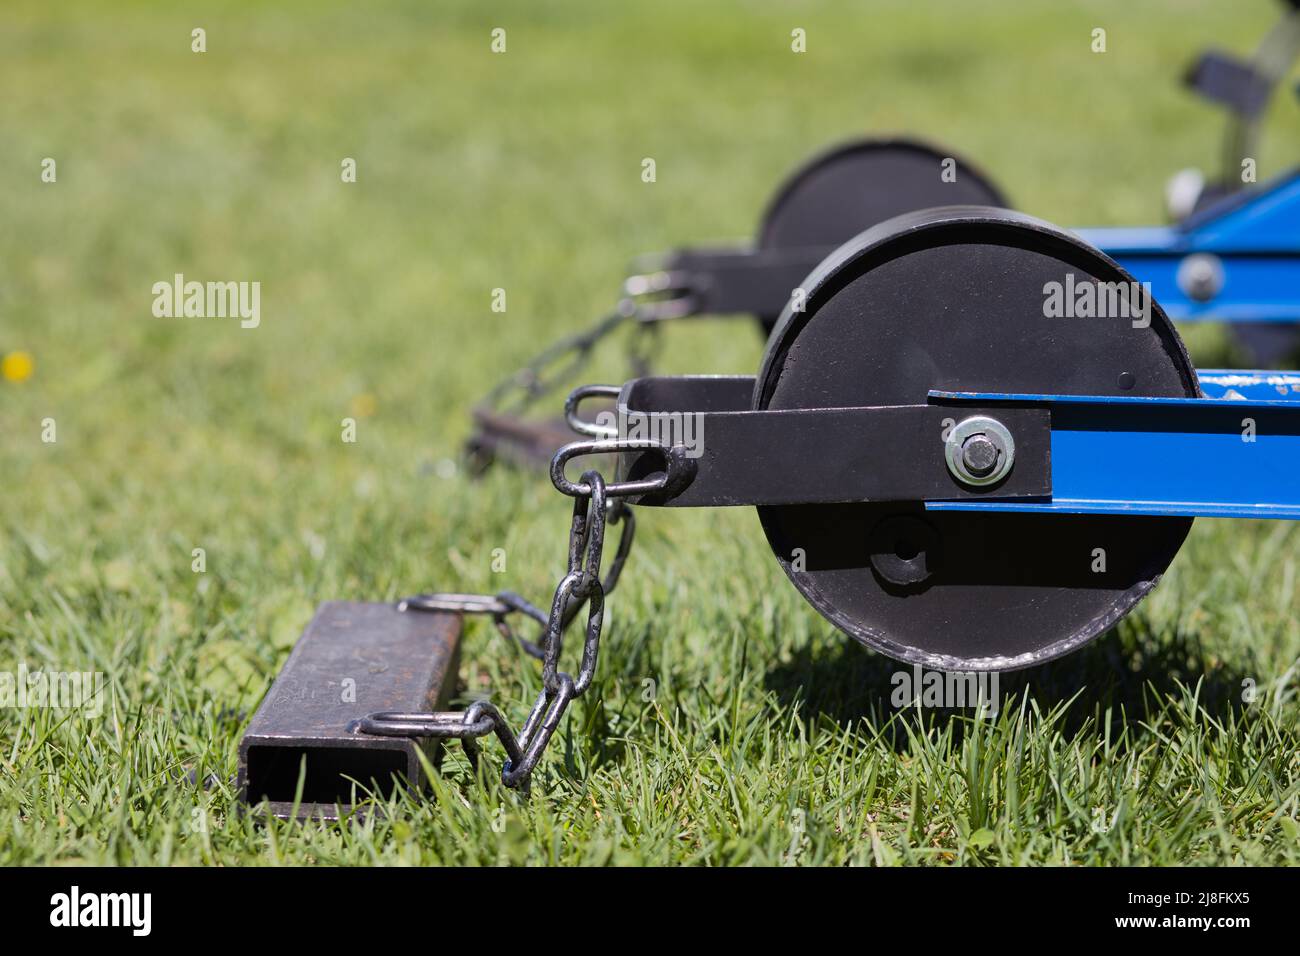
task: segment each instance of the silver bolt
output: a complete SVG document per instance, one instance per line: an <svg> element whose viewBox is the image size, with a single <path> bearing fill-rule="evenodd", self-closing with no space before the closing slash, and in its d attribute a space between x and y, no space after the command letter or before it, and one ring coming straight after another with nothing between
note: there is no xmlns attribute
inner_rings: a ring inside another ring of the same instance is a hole
<svg viewBox="0 0 1300 956"><path fill-rule="evenodd" d="M1195 302L1207 302L1216 297L1222 289L1225 280L1224 269L1221 261L1217 256L1206 253L1197 253L1188 256L1181 261L1177 272L1176 281L1181 291Z"/></svg>
<svg viewBox="0 0 1300 956"><path fill-rule="evenodd" d="M965 440L962 447L962 460L969 472L977 477L983 477L992 472L996 465L999 455L999 447L984 434L976 434Z"/></svg>
<svg viewBox="0 0 1300 956"><path fill-rule="evenodd" d="M1014 463L1015 443L1010 432L1001 422L986 416L972 416L960 422L951 429L945 442L945 459L950 472L959 482L974 487L992 485L1002 480L1011 470Z"/></svg>

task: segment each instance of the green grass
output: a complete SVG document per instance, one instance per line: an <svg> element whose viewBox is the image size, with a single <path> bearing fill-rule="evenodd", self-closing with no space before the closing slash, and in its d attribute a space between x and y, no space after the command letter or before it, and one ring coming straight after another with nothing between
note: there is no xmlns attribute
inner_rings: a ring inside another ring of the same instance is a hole
<svg viewBox="0 0 1300 956"><path fill-rule="evenodd" d="M0 350L27 349L37 362L31 381L0 384L4 487L0 502L0 666L105 671L112 701L99 720L45 710L0 710L0 863L1006 863L1129 864L1299 863L1300 633L1294 526L1202 521L1156 595L1086 651L1002 683L1007 699L997 720L889 708L891 662L853 646L803 603L770 557L752 513L642 513L639 545L611 605L598 682L568 715L527 801L471 774L455 750L430 797L345 825L257 823L237 813L231 778L239 735L319 599L389 599L421 589L514 589L545 600L563 563L568 505L537 475L497 471L478 484L450 472L474 398L548 339L593 319L610 304L626 262L639 252L748 234L777 178L824 143L868 131L914 131L958 149L995 174L1021 209L1072 225L1160 222L1162 182L1175 168L1215 162L1220 118L1178 88L1180 69L1207 42L1247 51L1273 14L1272 5L1200 2L703 4L674 3L457 6L421 4L4 4L0 26ZM152 318L150 286L173 275L263 282L262 324ZM477 621L467 630L461 679L472 693L491 690L517 723L540 683L535 666ZM746 321L672 328L660 367L676 371L752 372L762 345ZM1259 172L1267 177L1300 153L1295 101L1279 104ZM602 354L589 378L616 381L623 368L617 348ZM1192 337L1200 359L1220 360L1222 337ZM491 27L508 28L508 54L488 53ZM1108 28L1109 53L1088 51L1092 27ZM359 183L339 183L341 158L358 159ZM792 27L808 30L809 53L788 52ZM208 29L208 53L188 52L192 27ZM345 416L360 416L357 444L339 441ZM491 288L508 289L508 313L489 311ZM38 180L43 157L57 158L58 184ZM639 182L644 156L657 159L658 183ZM40 441L42 419L56 419L58 442ZM507 550L506 573L491 572L494 548ZM206 549L207 573L190 570L196 547Z"/></svg>

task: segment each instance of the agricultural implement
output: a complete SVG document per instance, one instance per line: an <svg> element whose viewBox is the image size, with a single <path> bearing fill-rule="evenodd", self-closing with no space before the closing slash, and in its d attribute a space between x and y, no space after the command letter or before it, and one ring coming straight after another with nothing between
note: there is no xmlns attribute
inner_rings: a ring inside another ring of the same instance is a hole
<svg viewBox="0 0 1300 956"><path fill-rule="evenodd" d="M1191 72L1192 86L1230 108L1227 176L1208 187L1183 175L1173 197L1184 215L1174 227L1067 231L1008 209L999 189L967 162L913 141L857 142L823 155L788 180L770 205L753 248L682 249L628 279L621 307L591 330L559 344L497 389L477 412L476 456L545 455L554 487L573 500L567 566L547 606L516 595L427 594L392 604L327 603L301 638L239 745L239 783L245 799L280 815L335 817L366 794L420 787L444 740L458 738L474 763L480 737L496 736L504 748L503 784L525 789L570 703L594 683L606 600L614 590L634 539L633 507L754 507L775 558L807 602L848 637L901 662L952 672L1004 671L1034 666L1072 652L1118 623L1158 582L1198 517L1300 519L1300 372L1195 370L1172 322L1209 318L1283 328L1300 317L1300 171L1245 189L1234 174L1267 101L1300 47L1300 17L1294 5L1251 64L1208 53ZM577 442L516 414L578 370L595 343L630 320L646 330L687 315L753 313L769 336L756 376L636 376L621 386L584 386L571 393L564 410ZM465 614L484 615L542 665L542 689L518 732L489 699L447 711ZM575 620L583 640L576 674L560 669L564 637ZM604 559L606 529L620 530L613 557ZM608 410L585 418L595 398ZM593 463L614 463L610 480ZM589 463L575 481L568 466Z"/></svg>
<svg viewBox="0 0 1300 956"><path fill-rule="evenodd" d="M866 140L845 144L814 159L785 183L769 206L753 246L684 249L661 256L626 280L620 306L590 329L556 344L493 390L475 410L475 433L469 443L470 458L484 465L500 454L518 459L548 460L565 434L555 423L523 419L521 413L583 366L596 344L624 325L637 326L636 344L665 322L700 316L752 314L769 335L785 306L808 291L800 284L838 245L875 224L905 212L942 205L1008 206L1001 191L978 168L946 151L912 140ZM1167 317L1185 323L1216 320L1237 324L1256 357L1272 361L1296 342L1294 324L1300 323L1300 168L1267 183L1225 195L1172 226L1079 229L1075 234L1115 259L1160 302ZM639 343L630 365L644 372L649 348Z"/></svg>
<svg viewBox="0 0 1300 956"><path fill-rule="evenodd" d="M631 543L633 507L755 507L772 552L797 590L829 621L855 640L898 660L946 671L1001 671L1033 666L1073 651L1117 623L1158 582L1198 516L1300 519L1300 373L1196 371L1159 301L1127 301L1143 291L1123 266L1076 235L1004 208L959 205L906 213L879 224L834 251L799 283L805 294L778 316L756 376L644 376L620 386L582 386L569 397L566 417L584 438L561 448L550 465L553 484L574 502L566 570L546 608L514 595L425 594L394 605L337 605L304 637L250 729L257 760L240 760L245 791L287 808L300 761L333 780L364 779L381 751L394 769L439 740L497 735L506 749L505 784L524 787L569 703L594 681L606 597L613 591ZM490 701L477 701L464 711L438 711L461 614L484 613L542 663L542 691L518 734ZM340 673L339 653L367 656L366 647L401 632L401 653L388 662L405 677L372 692L299 709L279 705L315 670ZM1092 288L1095 303L1118 303L1080 318L1053 314L1045 290ZM584 639L576 676L559 669L565 630L577 619ZM315 781L308 792L314 813L347 801L338 788ZM613 480L590 468L574 480L568 468L581 459L615 460ZM615 413L591 421L582 411L593 397L615 402ZM622 527L617 552L602 570L606 526ZM513 621L536 621L536 640L519 638Z"/></svg>
<svg viewBox="0 0 1300 956"><path fill-rule="evenodd" d="M482 468L498 457L547 462L566 434L557 422L523 419L521 413L581 369L598 342L629 323L638 329L629 365L638 374L648 371L649 339L663 322L699 316L754 315L767 335L804 278L837 247L877 223L906 212L946 205L1010 206L1004 194L989 176L951 151L910 139L850 141L815 157L788 177L770 200L752 245L690 248L638 259L618 307L591 328L553 345L524 368L499 384L474 410L475 429L468 446L470 461ZM1300 55L1300 0L1286 0L1284 14L1248 60L1215 50L1202 53L1185 75L1187 86L1228 113L1220 171L1211 178L1192 168L1172 176L1166 198L1173 226L1076 229L1083 240L1107 253L1149 288L1168 316L1178 322L1221 321L1231 324L1234 336L1254 362L1268 366L1290 356L1300 342L1295 326L1300 320L1300 167L1258 185L1254 180L1264 113Z"/></svg>

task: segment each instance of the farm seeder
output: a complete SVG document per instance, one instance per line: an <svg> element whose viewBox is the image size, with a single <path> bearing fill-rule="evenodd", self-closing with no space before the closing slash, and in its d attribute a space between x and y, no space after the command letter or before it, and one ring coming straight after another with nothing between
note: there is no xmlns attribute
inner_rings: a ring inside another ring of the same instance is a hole
<svg viewBox="0 0 1300 956"><path fill-rule="evenodd" d="M682 249L657 258L652 266L627 278L620 307L590 329L558 343L502 383L477 407L470 453L482 466L498 455L520 459L549 458L557 444L557 431L546 423L521 419L519 414L581 366L597 343L624 325L635 325L640 336L652 334L665 322L700 316L752 314L769 335L786 303L803 292L802 280L841 243L894 215L936 206L969 204L1008 207L1002 192L977 168L948 151L913 140L861 140L842 145L814 159L791 177L771 201L753 246ZM1276 360L1300 342L1294 326L1300 322L1300 168L1268 182L1222 196L1173 226L1078 229L1075 234L1113 258L1145 286L1171 319L1183 322L1214 320L1232 323L1242 344L1258 359ZM639 346L631 367L645 369L645 346Z"/></svg>
<svg viewBox="0 0 1300 956"><path fill-rule="evenodd" d="M1068 654L1115 625L1155 586L1184 541L1195 517L1300 519L1300 372L1196 370L1170 319L1300 320L1300 171L1214 200L1172 228L1070 232L1006 208L1000 191L970 166L915 142L858 142L824 155L789 180L771 204L753 248L684 250L628 282L627 308L550 354L524 378L509 381L481 418L480 453L555 447L555 438L502 414L498 400L511 393L527 401L546 389L550 361L581 359L596 339L623 321L658 322L691 314L751 312L770 332L755 376L638 376L619 386L583 386L565 404L567 424L582 436L550 455L550 479L573 503L567 564L548 605L537 606L517 595L427 594L388 604L325 604L300 641L240 745L240 780L246 799L285 812L332 815L356 797L356 781L422 783L423 762L446 738L459 738L473 758L479 738L494 734L505 748L504 784L525 787L572 700L590 689L596 672L605 606L630 552L634 507L754 507L776 561L808 603L846 635L897 660L945 671L1003 671L1029 667ZM488 699L446 711L464 614L483 614L542 663L542 690L518 732ZM380 662L351 693L314 693L360 660ZM583 639L575 674L560 669L564 637L575 620ZM620 529L613 556L604 556L607 527ZM537 630L527 638L515 626L526 617ZM590 416L591 398L610 410Z"/></svg>
<svg viewBox="0 0 1300 956"><path fill-rule="evenodd" d="M328 605L301 642L244 740L243 780L254 798L285 802L275 787L296 777L300 756L315 748L322 774L353 776L391 767L419 780L413 743L495 734L507 748L506 784L525 784L567 707L594 679L605 602L629 553L635 504L657 507L755 507L775 558L807 601L845 634L896 659L950 671L1010 670L1044 662L1072 651L1114 625L1159 581L1198 516L1300 519L1300 373L1196 371L1159 300L1149 300L1126 268L1076 235L1020 213L984 206L955 206L902 214L871 228L827 256L800 285L804 294L777 318L758 372L751 377L643 377L617 387L581 387L568 400L568 418L585 438L562 447L551 462L551 481L575 503L566 570L547 609L514 595L422 595L397 605ZM543 690L517 735L489 701L456 713L427 710L442 690L462 613L487 613L509 635L518 616L536 620L541 636L523 645L543 662ZM280 706L276 688L308 683L306 673L367 643L398 662L386 691L306 709ZM559 669L565 629L582 617L581 664L575 676ZM1055 315L1046 303L1067 287L1095 303L1087 315ZM574 481L565 466L591 456L613 456L618 470L609 480L593 468ZM615 397L618 413L594 423L580 416L585 398ZM606 524L621 524L622 540L602 577ZM327 806L340 794L324 785L307 802Z"/></svg>
<svg viewBox="0 0 1300 956"><path fill-rule="evenodd" d="M546 461L565 437L553 422L523 419L520 414L580 369L597 344L625 325L637 328L629 364L638 374L648 370L649 340L665 322L696 317L752 314L767 335L802 280L836 247L874 225L901 213L945 205L977 204L1007 208L1012 204L992 178L952 151L909 138L853 140L815 156L787 178L769 202L752 245L688 248L638 259L617 308L592 327L557 343L495 388L475 409L475 431L468 446L471 460L482 468L496 458ZM1300 167L1262 183L1256 181L1265 113L1300 56L1300 0L1286 0L1283 15L1248 60L1214 49L1200 55L1184 77L1191 90L1228 112L1220 170L1208 176L1197 169L1183 169L1170 178L1165 201L1174 225L1076 229L1083 239L1115 259L1149 288L1168 316L1178 322L1222 321L1230 324L1235 339L1256 364L1269 365L1293 356L1300 344Z"/></svg>

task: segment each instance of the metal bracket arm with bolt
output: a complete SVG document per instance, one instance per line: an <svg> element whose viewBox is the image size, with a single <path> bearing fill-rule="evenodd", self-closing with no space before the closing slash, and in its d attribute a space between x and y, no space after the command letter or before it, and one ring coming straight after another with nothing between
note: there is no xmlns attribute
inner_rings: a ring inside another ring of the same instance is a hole
<svg viewBox="0 0 1300 956"><path fill-rule="evenodd" d="M1199 374L1205 398L1178 398L990 393L930 390L927 405L763 411L749 411L736 400L753 393L754 379L741 377L666 377L633 381L623 387L618 406L622 414L699 414L707 441L705 455L687 469L686 478L672 491L629 499L636 504L700 507L919 501L927 510L1175 515L1183 517L1300 518L1300 374L1261 371L1213 370ZM661 456L624 451L620 471L640 474L652 470Z"/></svg>

